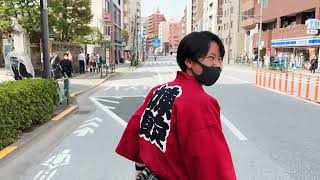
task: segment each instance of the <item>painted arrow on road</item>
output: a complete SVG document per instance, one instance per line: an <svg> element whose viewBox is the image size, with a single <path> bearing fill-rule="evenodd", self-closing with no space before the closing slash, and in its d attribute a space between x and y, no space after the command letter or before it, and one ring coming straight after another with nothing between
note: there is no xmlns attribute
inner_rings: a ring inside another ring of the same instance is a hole
<svg viewBox="0 0 320 180"><path fill-rule="evenodd" d="M88 134L94 134L95 130L92 128L98 128L99 126L98 122L102 123L103 121L102 119L95 117L95 118L85 121L83 124L78 127L78 130L74 131L73 134L77 135L75 136L81 137L86 136Z"/></svg>
<svg viewBox="0 0 320 180"><path fill-rule="evenodd" d="M88 133L93 134L95 132L92 128L88 127L86 127L75 131L73 134L76 134L76 136L81 137L86 136Z"/></svg>

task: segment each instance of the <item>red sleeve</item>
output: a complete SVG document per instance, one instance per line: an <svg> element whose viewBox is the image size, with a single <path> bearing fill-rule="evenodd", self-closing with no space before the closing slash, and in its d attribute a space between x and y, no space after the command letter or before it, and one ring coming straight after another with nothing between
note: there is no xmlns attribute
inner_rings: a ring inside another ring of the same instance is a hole
<svg viewBox="0 0 320 180"><path fill-rule="evenodd" d="M128 159L138 163L143 163L140 157L139 152L139 140L140 120L146 108L155 88L149 92L149 93L145 99L144 103L141 105L131 117L124 132L120 141L116 149L116 153Z"/></svg>
<svg viewBox="0 0 320 180"><path fill-rule="evenodd" d="M199 105L194 108L189 108L196 105L189 104L187 110L183 110L179 112L180 116L177 125L181 149L183 149L184 164L189 175L190 179L215 180L236 180L236 177L230 152L226 141L220 125L220 110L218 105L211 103L208 105Z"/></svg>

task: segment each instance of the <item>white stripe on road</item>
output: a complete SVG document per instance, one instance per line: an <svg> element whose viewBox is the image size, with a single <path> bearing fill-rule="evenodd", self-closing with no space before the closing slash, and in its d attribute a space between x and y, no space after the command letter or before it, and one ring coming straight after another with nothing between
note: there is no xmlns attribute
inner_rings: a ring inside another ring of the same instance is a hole
<svg viewBox="0 0 320 180"><path fill-rule="evenodd" d="M109 115L115 120L123 126L125 127L127 126L127 122L126 122L121 118L118 116L113 112L109 109L97 101L94 97L90 97L90 98L92 101L93 102L104 111Z"/></svg>
<svg viewBox="0 0 320 180"><path fill-rule="evenodd" d="M244 83L249 83L249 84L253 83L251 82L237 78L231 76L225 75L221 76L226 78L235 80L240 81Z"/></svg>
<svg viewBox="0 0 320 180"><path fill-rule="evenodd" d="M96 98L100 101L107 102L117 104L119 104L119 102L117 101L108 100L104 99Z"/></svg>
<svg viewBox="0 0 320 180"><path fill-rule="evenodd" d="M160 74L159 69L156 70L158 75L159 84L164 84L164 82Z"/></svg>
<svg viewBox="0 0 320 180"><path fill-rule="evenodd" d="M240 141L247 141L248 139L233 125L221 112L220 117L221 115L221 120L232 132Z"/></svg>

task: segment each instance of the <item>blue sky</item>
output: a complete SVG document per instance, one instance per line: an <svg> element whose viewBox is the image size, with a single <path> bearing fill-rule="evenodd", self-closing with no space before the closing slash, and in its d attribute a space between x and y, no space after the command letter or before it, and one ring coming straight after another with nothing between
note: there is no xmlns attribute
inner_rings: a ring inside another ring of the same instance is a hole
<svg viewBox="0 0 320 180"><path fill-rule="evenodd" d="M150 15L157 10L158 4L159 1L159 8L161 13L165 15L166 19L168 19L172 17L175 17L178 21L183 16L183 12L187 2L187 0L141 0L142 17L146 17Z"/></svg>

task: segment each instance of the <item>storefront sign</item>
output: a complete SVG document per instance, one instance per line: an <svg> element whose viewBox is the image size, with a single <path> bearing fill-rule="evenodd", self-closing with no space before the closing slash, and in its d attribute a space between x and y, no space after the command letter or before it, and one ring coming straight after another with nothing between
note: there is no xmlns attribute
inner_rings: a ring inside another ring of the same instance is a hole
<svg viewBox="0 0 320 180"><path fill-rule="evenodd" d="M286 47L303 46L316 46L320 45L320 38L307 38L305 39L293 39L277 40L272 40L271 45L273 47Z"/></svg>
<svg viewBox="0 0 320 180"><path fill-rule="evenodd" d="M318 30L307 30L307 34L311 34L315 35L318 34Z"/></svg>
<svg viewBox="0 0 320 180"><path fill-rule="evenodd" d="M316 30L320 29L320 20L316 19L308 19L305 24L307 25L307 30Z"/></svg>

